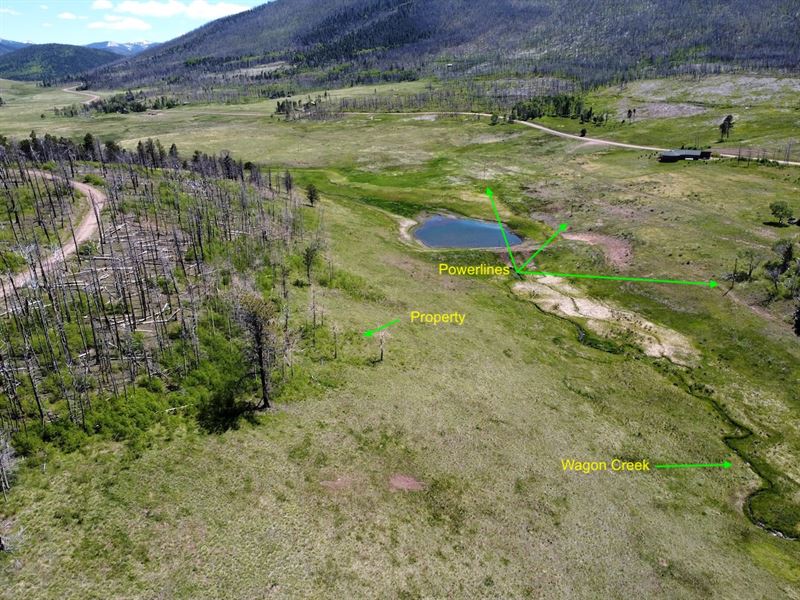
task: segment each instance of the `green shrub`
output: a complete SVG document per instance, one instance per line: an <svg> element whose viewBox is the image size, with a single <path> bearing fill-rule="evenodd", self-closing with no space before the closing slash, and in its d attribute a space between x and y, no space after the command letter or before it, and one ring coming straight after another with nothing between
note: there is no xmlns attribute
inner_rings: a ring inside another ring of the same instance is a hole
<svg viewBox="0 0 800 600"><path fill-rule="evenodd" d="M5 250L0 252L0 270L7 272L17 273L23 270L28 265L24 257L17 253L9 250Z"/></svg>
<svg viewBox="0 0 800 600"><path fill-rule="evenodd" d="M332 278L329 272L324 272L320 279L320 284L324 287L339 289L346 293L354 299L378 302L386 299L385 294L372 286L363 278L357 275L341 270L334 270Z"/></svg>
<svg viewBox="0 0 800 600"><path fill-rule="evenodd" d="M96 256L99 252L99 246L96 240L89 240L80 244L78 248L78 252L79 256L84 257L89 257Z"/></svg>
<svg viewBox="0 0 800 600"><path fill-rule="evenodd" d="M434 207L408 202L397 201L374 197L365 197L359 197L359 201L369 205L377 207L397 215L407 217L413 217L426 210L433 210Z"/></svg>
<svg viewBox="0 0 800 600"><path fill-rule="evenodd" d="M102 400L97 400L93 403L92 410L87 413L86 418L87 430L100 435L105 438L121 441L135 438L147 429L166 416L166 410L169 406L167 397L160 393L155 393L142 387L134 387L128 389L126 396L112 397Z"/></svg>
<svg viewBox="0 0 800 600"><path fill-rule="evenodd" d="M83 182L91 185L100 187L105 186L105 182L102 178L97 175L89 173L85 175L82 179Z"/></svg>
<svg viewBox="0 0 800 600"><path fill-rule="evenodd" d="M42 432L42 440L55 446L65 452L72 452L80 448L86 441L88 436L84 431L73 423L65 419L56 422L46 424Z"/></svg>

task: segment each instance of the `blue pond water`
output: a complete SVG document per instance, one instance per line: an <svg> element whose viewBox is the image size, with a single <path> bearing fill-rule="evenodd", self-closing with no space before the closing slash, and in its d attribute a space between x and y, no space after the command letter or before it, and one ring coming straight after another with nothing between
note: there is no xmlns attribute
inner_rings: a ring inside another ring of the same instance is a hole
<svg viewBox="0 0 800 600"><path fill-rule="evenodd" d="M425 220L422 225L414 230L415 237L428 247L464 248L483 248L504 247L504 241L498 224L494 223L462 218L456 218L437 215ZM506 234L511 245L518 244L522 240L506 228Z"/></svg>

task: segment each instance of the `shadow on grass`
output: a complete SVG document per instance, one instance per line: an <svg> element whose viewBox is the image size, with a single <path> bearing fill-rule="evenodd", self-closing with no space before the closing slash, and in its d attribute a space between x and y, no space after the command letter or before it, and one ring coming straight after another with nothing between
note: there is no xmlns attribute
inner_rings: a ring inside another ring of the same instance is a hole
<svg viewBox="0 0 800 600"><path fill-rule="evenodd" d="M198 424L208 433L223 433L228 430L238 429L242 418L253 424L256 420L256 408L253 404L237 399L239 385L224 386L217 390L205 401L200 405L197 415Z"/></svg>
<svg viewBox="0 0 800 600"><path fill-rule="evenodd" d="M773 221L766 221L761 224L767 226L781 228L785 228L790 226L789 224L785 223L781 223Z"/></svg>

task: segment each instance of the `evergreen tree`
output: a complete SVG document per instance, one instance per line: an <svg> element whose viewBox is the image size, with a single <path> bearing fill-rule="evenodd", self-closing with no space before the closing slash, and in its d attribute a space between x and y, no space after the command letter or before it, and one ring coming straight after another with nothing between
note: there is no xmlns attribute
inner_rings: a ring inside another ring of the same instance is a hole
<svg viewBox="0 0 800 600"><path fill-rule="evenodd" d="M307 192L307 199L310 205L314 206L319 199L319 191L313 183L308 185Z"/></svg>

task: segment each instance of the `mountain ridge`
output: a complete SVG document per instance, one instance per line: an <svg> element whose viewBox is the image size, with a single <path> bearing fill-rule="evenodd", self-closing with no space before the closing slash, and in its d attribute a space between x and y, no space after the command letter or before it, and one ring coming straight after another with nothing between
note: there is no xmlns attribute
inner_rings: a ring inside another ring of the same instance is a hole
<svg viewBox="0 0 800 600"><path fill-rule="evenodd" d="M162 44L158 42L152 42L144 41L132 42L100 41L84 45L84 47L109 51L119 55L128 57L136 55L144 51Z"/></svg>
<svg viewBox="0 0 800 600"><path fill-rule="evenodd" d="M280 60L290 65L293 73L318 82L352 82L358 72L400 69L419 77L443 59L465 72L497 72L508 70L555 73L593 82L635 77L639 73L668 74L680 66L700 65L712 72L729 64L755 68L793 69L800 61L800 8L791 0L764 0L757 4L744 0L710 0L701 6L679 0L609 0L601 4L588 0L565 3L555 0L498 0L490 5L460 0L333 0L320 4L312 0L277 0L245 12L219 19L123 62L94 72L92 84L102 86L141 85L177 82L191 83L203 77Z"/></svg>
<svg viewBox="0 0 800 600"><path fill-rule="evenodd" d="M65 44L38 44L26 46L8 53L0 55L0 77L11 79L48 82L67 78L76 77L89 70L120 59L119 55L108 51Z"/></svg>
<svg viewBox="0 0 800 600"><path fill-rule="evenodd" d="M0 39L0 55L6 54L25 47L32 45L25 42L21 42L10 40Z"/></svg>

